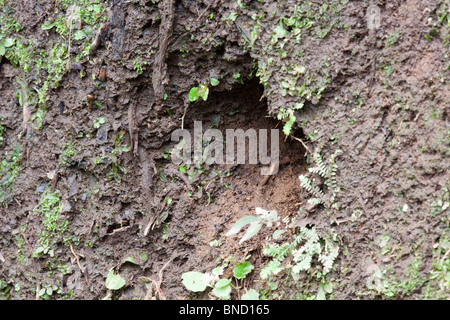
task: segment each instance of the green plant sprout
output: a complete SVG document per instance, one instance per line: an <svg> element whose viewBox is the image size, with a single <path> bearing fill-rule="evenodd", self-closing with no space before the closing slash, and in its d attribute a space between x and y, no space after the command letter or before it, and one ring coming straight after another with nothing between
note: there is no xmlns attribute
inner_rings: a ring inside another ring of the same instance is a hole
<svg viewBox="0 0 450 320"><path fill-rule="evenodd" d="M204 100L202 101L207 101L207 100L209 93L209 89L206 85L202 84L201 83L198 87L194 87L190 89L189 94L189 102L193 102L197 100L201 97Z"/></svg>

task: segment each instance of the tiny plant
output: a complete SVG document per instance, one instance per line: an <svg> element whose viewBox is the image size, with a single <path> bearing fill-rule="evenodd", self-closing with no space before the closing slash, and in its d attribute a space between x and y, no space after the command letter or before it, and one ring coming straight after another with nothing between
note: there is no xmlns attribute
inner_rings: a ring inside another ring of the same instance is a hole
<svg viewBox="0 0 450 320"><path fill-rule="evenodd" d="M202 84L201 83L198 87L194 87L190 89L189 94L189 101L192 102L196 101L197 100L201 97L203 100L203 101L207 101L209 93L209 89L206 85Z"/></svg>
<svg viewBox="0 0 450 320"><path fill-rule="evenodd" d="M12 47L14 44L14 40L10 38L5 38L7 39L0 40L0 57L4 55L5 55L6 49L7 48Z"/></svg>
<svg viewBox="0 0 450 320"><path fill-rule="evenodd" d="M248 229L242 237L239 243L241 243L254 237L260 230L264 224L269 227L274 223L278 221L279 219L276 211L268 211L261 208L257 207L255 212L260 216L246 216L237 221L232 227L225 235L229 236L237 234L242 228L248 225Z"/></svg>
<svg viewBox="0 0 450 320"><path fill-rule="evenodd" d="M215 78L211 78L210 81L210 82L212 86L216 86L219 85L220 81Z"/></svg>
<svg viewBox="0 0 450 320"><path fill-rule="evenodd" d="M330 158L327 166L324 162L320 154L315 152L313 155L313 160L316 165L308 169L311 174L316 174L325 179L325 185L327 185L329 189L333 191L333 195L338 189L336 178L337 169L338 169L337 165L335 161L336 157L342 154L342 150L337 149ZM309 199L308 202L313 205L316 205L329 202L324 193L320 188L315 179L308 179L305 175L300 175L299 177L302 188L306 189L309 193L313 195L313 198Z"/></svg>
<svg viewBox="0 0 450 320"><path fill-rule="evenodd" d="M218 299L229 300L231 296L232 288L239 289L232 285L232 278L219 278L223 273L227 263L225 264L214 269L209 273L203 273L194 271L188 272L182 274L182 282L186 289L193 292L204 292L208 287L212 288L212 292ZM250 262L246 261L238 264L234 267L233 272L234 278L241 280L245 278L254 268ZM248 295L248 299L258 300L259 296L254 290Z"/></svg>
<svg viewBox="0 0 450 320"><path fill-rule="evenodd" d="M315 228L309 229L303 226L291 241L287 241L281 244L271 243L263 250L264 255L271 257L272 259L265 268L261 270L261 278L266 279L271 275L277 274L287 267L282 264L288 255L292 255L293 261L291 268L293 276L297 276L302 271L306 271L311 268L314 255L318 257L318 261L323 265L323 274L327 273L331 270L334 261L338 255L339 251L339 247L330 240L326 239L324 245Z"/></svg>
<svg viewBox="0 0 450 320"><path fill-rule="evenodd" d="M98 118L94 120L94 124L93 125L95 129L99 129L101 125L105 123L105 118L101 117L99 118Z"/></svg>

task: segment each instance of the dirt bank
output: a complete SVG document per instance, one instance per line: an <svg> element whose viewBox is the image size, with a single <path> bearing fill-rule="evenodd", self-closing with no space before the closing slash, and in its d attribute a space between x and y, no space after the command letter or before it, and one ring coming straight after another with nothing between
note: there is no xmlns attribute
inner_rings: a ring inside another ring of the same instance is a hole
<svg viewBox="0 0 450 320"><path fill-rule="evenodd" d="M450 14L448 1L308 1L121 1L7 1L0 2L0 299L163 299L239 299L255 292L260 299L448 299L450 293L449 182L449 40ZM171 133L182 127L192 132L195 121L202 121L204 129L215 128L225 134L226 129L280 129L280 164L278 173L267 179L260 174L261 164L177 165L171 161ZM261 227L250 240L240 242L245 231L227 237L226 233L245 216L258 217L250 227ZM204 288L193 291L185 277L187 272L201 272L207 276L192 283ZM247 261L252 266L242 275L235 267ZM266 216L257 215L258 207L268 211Z"/></svg>

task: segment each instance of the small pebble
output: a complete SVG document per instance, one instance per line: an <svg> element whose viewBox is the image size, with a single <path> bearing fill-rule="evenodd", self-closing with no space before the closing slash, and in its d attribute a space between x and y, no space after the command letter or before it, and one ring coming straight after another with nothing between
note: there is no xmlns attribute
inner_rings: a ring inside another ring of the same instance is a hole
<svg viewBox="0 0 450 320"><path fill-rule="evenodd" d="M44 182L43 184L42 184L36 188L36 192L39 193L43 193L45 190L47 186Z"/></svg>

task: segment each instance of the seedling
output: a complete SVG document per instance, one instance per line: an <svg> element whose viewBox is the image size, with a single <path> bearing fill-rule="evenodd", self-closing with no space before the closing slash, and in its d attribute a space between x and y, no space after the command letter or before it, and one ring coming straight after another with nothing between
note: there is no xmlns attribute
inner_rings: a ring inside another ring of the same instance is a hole
<svg viewBox="0 0 450 320"><path fill-rule="evenodd" d="M193 271L184 273L182 276L182 283L189 291L196 292L204 292L208 287L213 288L212 293L217 297L224 300L228 300L231 296L232 288L239 289L232 285L232 279L225 278L220 280L220 278L227 264L226 262L225 265L215 268L211 273L204 273ZM249 261L245 261L235 266L233 272L235 279L244 279L254 268ZM251 291L249 298L255 298L255 293Z"/></svg>
<svg viewBox="0 0 450 320"><path fill-rule="evenodd" d="M14 44L14 40L10 38L5 38L7 39L0 40L0 58L5 54L6 50L6 48L12 47Z"/></svg>
<svg viewBox="0 0 450 320"><path fill-rule="evenodd" d="M235 266L233 273L234 277L239 280L244 279L254 268L254 267L249 261L245 261Z"/></svg>
<svg viewBox="0 0 450 320"><path fill-rule="evenodd" d="M118 274L117 275L114 271L114 267L110 269L110 270L105 281L105 287L109 290L118 290L122 288L122 287L126 285L126 282L124 278Z"/></svg>
<svg viewBox="0 0 450 320"><path fill-rule="evenodd" d="M101 125L105 123L105 118L101 117L96 119L95 118L93 126L95 129L99 129Z"/></svg>
<svg viewBox="0 0 450 320"><path fill-rule="evenodd" d="M211 78L210 81L211 85L214 86L215 86L219 85L220 82L218 82L220 81L214 78Z"/></svg>
<svg viewBox="0 0 450 320"><path fill-rule="evenodd" d="M241 75L238 71L237 73L233 74L233 78L239 82L240 84L244 84L243 80L242 79Z"/></svg>
<svg viewBox="0 0 450 320"><path fill-rule="evenodd" d="M189 93L189 101L192 102L193 102L199 99L200 97L205 101L207 100L209 92L209 88L205 85L203 84L201 84L197 87L192 87Z"/></svg>

